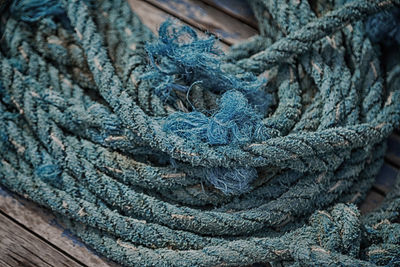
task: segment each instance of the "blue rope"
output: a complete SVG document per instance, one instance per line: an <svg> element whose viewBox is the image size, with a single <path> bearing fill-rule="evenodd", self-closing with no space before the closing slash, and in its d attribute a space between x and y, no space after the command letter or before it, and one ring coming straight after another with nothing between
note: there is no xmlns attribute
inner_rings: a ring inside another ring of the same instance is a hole
<svg viewBox="0 0 400 267"><path fill-rule="evenodd" d="M311 7L308 1L249 1L259 22L261 35L233 47L225 56L219 51L212 37L200 38L189 26L178 27L169 20L161 26L158 39L144 26L124 0L105 0L94 3L79 0L63 1L14 1L9 9L8 1L0 1L1 17L7 23L1 24L0 65L0 184L56 212L63 223L86 243L110 259L127 266L213 266L221 264L233 266L264 262L277 266L398 266L400 255L399 235L400 183L390 192L381 208L362 216L355 205L363 200L382 165L386 149L385 139L400 123L400 69L397 60L400 51L380 45L396 44L395 27L386 16L397 13L398 1L315 1ZM381 53L390 59L384 62Z"/></svg>

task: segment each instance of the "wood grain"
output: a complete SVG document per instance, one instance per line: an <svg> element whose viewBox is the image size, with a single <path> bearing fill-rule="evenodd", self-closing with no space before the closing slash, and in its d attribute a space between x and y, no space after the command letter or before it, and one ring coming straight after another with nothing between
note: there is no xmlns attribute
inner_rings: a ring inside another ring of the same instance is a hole
<svg viewBox="0 0 400 267"><path fill-rule="evenodd" d="M390 136L388 140L388 149L386 155L386 160L398 168L400 168L400 135L396 133Z"/></svg>
<svg viewBox="0 0 400 267"><path fill-rule="evenodd" d="M257 29L258 25L258 24L256 19L250 7L246 1L219 0L200 0L203 2L218 9L227 14L238 19L243 22Z"/></svg>
<svg viewBox="0 0 400 267"><path fill-rule="evenodd" d="M380 192L384 195L390 191L393 187L396 181L396 179L400 171L393 166L385 162L382 167L376 178L375 182L373 186L378 192Z"/></svg>
<svg viewBox="0 0 400 267"><path fill-rule="evenodd" d="M61 250L65 251L69 255L78 261L88 266L104 267L117 265L106 260L98 256L70 233L70 232L57 222L56 218L53 214L34 203L18 196L0 187L0 210L5 214L27 228L34 233Z"/></svg>
<svg viewBox="0 0 400 267"><path fill-rule="evenodd" d="M2 214L0 212L0 258L4 264L11 266L64 266L73 267L82 265L73 260L40 239Z"/></svg>
<svg viewBox="0 0 400 267"><path fill-rule="evenodd" d="M150 4L142 0L127 0L129 3L133 11L137 14L140 19L153 33L158 34L158 30L161 24L168 19L174 19L173 16L158 8L157 8ZM229 48L229 46L217 40L217 44L223 51L227 51ZM197 30L200 36L206 36L202 31ZM189 24L179 21L178 23L185 25Z"/></svg>
<svg viewBox="0 0 400 267"><path fill-rule="evenodd" d="M234 44L244 40L258 33L256 29L245 24L240 21L213 7L205 4L203 2L192 0L147 0L145 1L171 14L183 21L201 30L211 32L223 41L229 44Z"/></svg>
<svg viewBox="0 0 400 267"><path fill-rule="evenodd" d="M145 24L153 33L157 34L160 26L165 20L173 18L172 16L161 10L150 5L142 0L128 0L132 10L136 13L144 25Z"/></svg>
<svg viewBox="0 0 400 267"><path fill-rule="evenodd" d="M0 266L79 266L83 265L101 267L118 265L110 262L98 256L77 239L66 229L58 223L54 215L38 205L0 188L0 213L0 231ZM208 31L220 37L223 42L218 42L222 49L226 51L230 44L234 44L251 36L257 34L257 23L249 7L244 1L236 0L145 0L128 0L133 10L153 32L157 33L159 27L167 18L178 18L183 24L195 27L198 33L204 36L203 31ZM388 139L388 151L385 158L387 162L383 167L378 175L373 188L367 195L366 199L360 207L362 214L368 213L378 207L384 201L384 196L392 187L400 168L400 136L398 131ZM260 264L259 266L269 266Z"/></svg>
<svg viewBox="0 0 400 267"><path fill-rule="evenodd" d="M380 206L384 199L384 196L381 194L373 190L370 190L367 195L365 200L364 201L360 206L360 210L361 214L366 214L372 211Z"/></svg>

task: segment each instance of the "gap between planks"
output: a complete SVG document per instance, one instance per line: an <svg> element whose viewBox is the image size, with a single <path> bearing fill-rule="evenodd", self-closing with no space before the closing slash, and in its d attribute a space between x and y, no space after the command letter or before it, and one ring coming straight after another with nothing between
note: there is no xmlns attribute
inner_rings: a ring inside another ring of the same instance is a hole
<svg viewBox="0 0 400 267"><path fill-rule="evenodd" d="M134 13L139 17L143 24L147 26L152 32L158 36L158 30L160 25L168 19L172 19L179 24L188 26L192 27L194 26L182 21L178 18L158 8L157 7L142 0L127 0L131 7ZM217 39L217 45L226 53L229 49L229 45ZM202 31L195 27L196 32L201 36L204 37L207 35Z"/></svg>
<svg viewBox="0 0 400 267"><path fill-rule="evenodd" d="M49 211L30 201L16 195L0 187L0 211L15 221L20 225L23 225L27 231L36 236L46 243L74 259L76 262L80 262L85 266L108 267L114 267L119 266L114 263L108 261L97 255L61 225L57 221L56 217Z"/></svg>
<svg viewBox="0 0 400 267"><path fill-rule="evenodd" d="M55 217L32 203L15 196L10 195L5 197L0 188L0 209L4 208L4 203L11 204L14 210L7 209L10 214L6 212L9 216L16 220L17 229L21 232L26 231L32 239L39 238L40 242L47 244L52 249L57 251L62 254L59 250L59 246L63 248L62 251L66 251L78 259L70 264L77 263L81 260L84 264L92 266L118 266L112 263L109 263L99 258L91 252L79 244L79 248L76 247L76 240L63 236L64 230L58 226L51 225ZM176 18L182 20L202 31L207 30L212 33L218 35L216 24L210 23L203 26L200 12L193 18L188 17L186 13L178 14L176 10L172 15L165 11L174 11L165 6L164 0L164 8L160 9L159 1L153 0L149 0L146 2L138 0L128 0L132 8L135 12L150 29L157 34L158 26L168 18ZM372 189L361 207L364 213L368 212L379 205L383 200L383 196ZM219 35L224 43L220 44L226 52L228 45L237 42L246 37L246 35L238 35L229 35L223 36ZM393 169L400 167L400 157L398 157L400 150L392 150L392 154L388 153L385 158L390 164ZM226 2L228 1L201 0L210 6L228 13L223 7L217 8L218 2ZM396 135L389 140L395 140L396 144L400 144L400 137ZM245 18L229 13L232 17L236 17L239 20L245 21ZM6 220L4 214L0 215L9 225L10 219ZM39 217L39 221L31 222L29 220L33 220L35 216ZM5 265L4 258L0 257L0 263ZM80 252L76 255L76 250L86 250L88 252ZM21 212L22 209L25 215L17 214L15 212ZM22 229L21 224L30 229ZM213 10L212 14L220 14ZM386 189L390 189L390 185L386 185ZM385 192L382 187L378 190ZM387 174L381 176L383 180ZM249 25L254 26L250 21ZM195 1L185 1L186 3ZM47 214L44 216L39 214ZM3 239L1 238L0 245Z"/></svg>
<svg viewBox="0 0 400 267"><path fill-rule="evenodd" d="M393 188L393 186L396 182L397 177L398 177L400 172L399 169L387 162L384 162L384 163L377 176L373 185L373 189L384 196Z"/></svg>
<svg viewBox="0 0 400 267"><path fill-rule="evenodd" d="M220 0L199 0L227 14L256 29L258 28L258 23L251 9L245 1Z"/></svg>
<svg viewBox="0 0 400 267"><path fill-rule="evenodd" d="M400 168L400 135L397 133L393 133L389 138L387 142L388 148L385 156L385 160L394 166L396 166L399 170Z"/></svg>
<svg viewBox="0 0 400 267"><path fill-rule="evenodd" d="M200 36L207 36L203 31L208 31L209 33L219 37L217 44L224 52L228 51L230 45L237 43L258 33L256 29L242 23L238 20L229 16L218 10L199 1L184 0L185 3L194 6L192 9L198 10L190 13L194 14L191 19L189 13L174 11L173 8L168 5L161 3L165 1L155 0L127 0L133 10L140 19L151 31L157 35L159 26L168 19L174 19L179 24L188 25L195 29ZM220 21L220 17L222 17L230 22L226 26ZM200 12L197 5L201 3L206 11ZM173 1L167 1L169 3L173 3ZM178 2L182 4L182 0Z"/></svg>
<svg viewBox="0 0 400 267"><path fill-rule="evenodd" d="M0 258L4 262L11 266L66 266L70 267L83 266L83 265L48 244L35 235L28 231L23 227L1 212L0 213Z"/></svg>
<svg viewBox="0 0 400 267"><path fill-rule="evenodd" d="M231 45L247 39L258 33L256 29L225 13L215 8L200 1L192 0L181 0L177 1L165 0L146 0L144 1L168 13L182 21L203 31L207 31L217 36L221 41Z"/></svg>

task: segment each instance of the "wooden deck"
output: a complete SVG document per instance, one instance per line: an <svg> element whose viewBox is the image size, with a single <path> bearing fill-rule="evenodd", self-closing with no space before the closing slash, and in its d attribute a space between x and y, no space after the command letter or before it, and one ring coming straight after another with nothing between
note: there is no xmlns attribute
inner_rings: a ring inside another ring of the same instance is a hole
<svg viewBox="0 0 400 267"><path fill-rule="evenodd" d="M70 231L61 225L53 214L35 204L0 187L0 266L119 266L116 264L108 261L98 255L70 233ZM149 28L155 32L160 24L168 18L174 18L195 28L199 31L208 31L219 37L222 49L226 49L231 45L257 34L256 21L244 1L234 0L129 0L132 8ZM376 182L361 207L361 212L366 213L378 207L383 200L386 194L391 188L400 170L400 135L397 131L388 140L388 149L385 159L385 163L376 179Z"/></svg>

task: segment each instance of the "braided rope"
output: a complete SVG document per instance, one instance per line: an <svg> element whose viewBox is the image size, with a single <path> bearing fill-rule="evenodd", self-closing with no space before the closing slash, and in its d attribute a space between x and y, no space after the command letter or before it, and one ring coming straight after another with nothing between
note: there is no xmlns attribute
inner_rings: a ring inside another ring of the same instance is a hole
<svg viewBox="0 0 400 267"><path fill-rule="evenodd" d="M400 256L399 183L380 210L362 217L356 207L371 186L382 164L386 148L385 139L400 122L400 97L398 67L382 65L378 46L370 42L361 19L400 3L395 1L353 1L345 5L340 1L320 1L315 12L306 1L283 1L259 0L250 2L260 23L261 35L233 47L219 67L213 69L222 80L232 82L252 74L268 77L268 84L256 86L275 97L276 103L256 122L262 129L261 134L244 142L214 145L165 130L164 121L183 111L189 114L184 102L190 99L198 110L211 110L224 99L220 93L189 83L188 96L165 101L154 89L155 85L145 75L148 71L146 44L157 41L123 0L105 0L89 6L84 0L62 1L66 20L57 21L57 17L46 17L32 23L27 23L5 12L0 19L6 21L0 28L2 35L0 61L0 133L1 139L0 183L59 214L66 225L86 243L116 262L134 266L191 266L236 265L263 262L297 266L353 266L398 265ZM244 194L224 194L207 178L210 174L218 176L217 170L229 175L254 173L257 177Z"/></svg>

